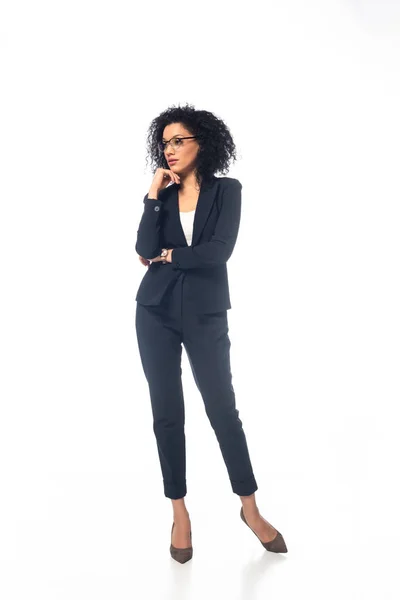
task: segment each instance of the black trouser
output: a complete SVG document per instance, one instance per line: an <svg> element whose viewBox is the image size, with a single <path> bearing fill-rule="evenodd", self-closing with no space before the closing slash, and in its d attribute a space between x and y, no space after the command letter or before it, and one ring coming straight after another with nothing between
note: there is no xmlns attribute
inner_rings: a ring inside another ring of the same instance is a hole
<svg viewBox="0 0 400 600"><path fill-rule="evenodd" d="M153 429L156 439L166 498L177 499L186 496L186 460L184 427L185 419L184 399L181 376L182 372L181 365L182 343L184 344L196 384L204 401L206 413L215 432L229 476L233 492L239 495L250 495L258 489L252 468L245 435L236 405L230 365L230 341L228 333L227 311L201 315L194 312L185 293L185 274L183 270L159 306L146 306L136 303L136 328L139 350L144 372L149 386L153 417Z"/></svg>

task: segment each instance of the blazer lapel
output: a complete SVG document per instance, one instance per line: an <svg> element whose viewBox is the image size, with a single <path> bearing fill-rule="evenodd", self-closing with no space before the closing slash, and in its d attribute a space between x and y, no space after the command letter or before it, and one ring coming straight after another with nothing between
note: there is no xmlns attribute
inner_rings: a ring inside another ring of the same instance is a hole
<svg viewBox="0 0 400 600"><path fill-rule="evenodd" d="M213 176L212 180L208 185L204 182L201 183L200 190L195 212L193 227L192 246L196 245L199 240L216 196L218 177ZM182 227L179 210L178 185L176 185L174 191L173 200L172 204L174 213L178 223L178 228L180 240L182 246L188 246L185 234Z"/></svg>

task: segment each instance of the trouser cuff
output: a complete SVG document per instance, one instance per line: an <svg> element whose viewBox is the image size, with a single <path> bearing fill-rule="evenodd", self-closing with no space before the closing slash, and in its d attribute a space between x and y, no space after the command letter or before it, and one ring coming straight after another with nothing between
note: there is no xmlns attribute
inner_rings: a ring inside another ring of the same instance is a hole
<svg viewBox="0 0 400 600"><path fill-rule="evenodd" d="M231 484L233 492L238 495L242 496L246 496L251 495L258 489L258 485L253 474L252 476L244 480L237 480L235 481L231 480Z"/></svg>
<svg viewBox="0 0 400 600"><path fill-rule="evenodd" d="M164 482L164 492L165 496L171 499L178 499L184 497L187 493L186 481L179 484L171 482Z"/></svg>

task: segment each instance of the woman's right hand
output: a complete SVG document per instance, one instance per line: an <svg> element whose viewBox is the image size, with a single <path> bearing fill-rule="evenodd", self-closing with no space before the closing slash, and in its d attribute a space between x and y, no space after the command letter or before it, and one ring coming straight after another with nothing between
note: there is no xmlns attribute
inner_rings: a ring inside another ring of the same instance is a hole
<svg viewBox="0 0 400 600"><path fill-rule="evenodd" d="M145 266L149 266L150 264L150 260L146 259L147 258L141 257L139 254L139 261Z"/></svg>
<svg viewBox="0 0 400 600"><path fill-rule="evenodd" d="M171 181L178 184L180 183L180 176L169 169L157 168L151 185L150 189L159 191L165 188Z"/></svg>

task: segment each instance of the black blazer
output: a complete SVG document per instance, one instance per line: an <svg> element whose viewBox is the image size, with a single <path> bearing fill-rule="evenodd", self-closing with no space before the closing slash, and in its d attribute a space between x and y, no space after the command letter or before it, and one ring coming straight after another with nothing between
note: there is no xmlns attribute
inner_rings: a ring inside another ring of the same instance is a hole
<svg viewBox="0 0 400 600"><path fill-rule="evenodd" d="M159 256L162 248L173 248L171 263L155 262L149 266L139 286L135 300L143 305L159 305L166 292L174 283L181 272L185 272L189 299L193 304L196 313L211 313L231 308L227 268L226 264L234 249L239 229L241 210L241 194L242 184L235 178L213 176L211 182L202 181L194 219L192 244L188 246L180 219L178 197L179 184L173 183L160 191L157 200L149 198L147 193L143 199L144 209L138 229L135 250L140 256L149 259Z"/></svg>

